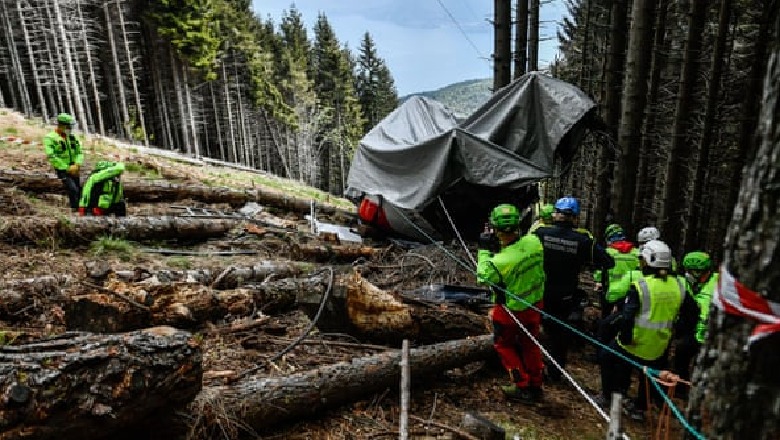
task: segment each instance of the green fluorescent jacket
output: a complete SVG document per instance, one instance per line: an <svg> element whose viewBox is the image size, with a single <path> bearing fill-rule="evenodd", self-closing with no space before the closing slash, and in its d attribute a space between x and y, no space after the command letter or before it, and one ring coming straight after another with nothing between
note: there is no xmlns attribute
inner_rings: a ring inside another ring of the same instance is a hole
<svg viewBox="0 0 780 440"><path fill-rule="evenodd" d="M84 159L80 141L72 134L66 139L56 131L51 131L44 137L43 142L45 148L45 152L50 163L55 170L67 170L70 165L76 164L81 165Z"/></svg>
<svg viewBox="0 0 780 440"><path fill-rule="evenodd" d="M505 247L495 254L483 249L478 251L477 281L482 284L502 286L509 292L506 296L506 307L512 311L521 311L538 302L543 298L545 281L545 276L543 264L543 247L538 237L532 234L526 234L513 243ZM495 294L493 299L495 303Z"/></svg>
<svg viewBox="0 0 780 440"><path fill-rule="evenodd" d="M125 165L121 162L117 162L111 167L92 173L88 178L83 187L79 207L88 208L92 208L97 207L103 209L108 209L113 205L123 199L123 187L118 177L122 174L125 169Z"/></svg>

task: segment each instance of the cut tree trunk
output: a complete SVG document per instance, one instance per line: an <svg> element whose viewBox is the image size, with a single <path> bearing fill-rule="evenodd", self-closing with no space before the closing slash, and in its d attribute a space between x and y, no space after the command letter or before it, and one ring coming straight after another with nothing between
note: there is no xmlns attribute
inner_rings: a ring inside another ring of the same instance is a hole
<svg viewBox="0 0 780 440"><path fill-rule="evenodd" d="M395 388L399 382L401 350L387 352L322 367L314 370L285 377L271 378L259 378L249 377L229 386L205 387L190 407L191 412L202 416L220 414L229 420L211 417L197 417L202 425L192 428L204 432L213 427L208 424L229 423L239 420L255 430L264 431L284 421L305 419L323 410L337 406L389 388ZM422 383L423 378L437 375L447 370L487 358L493 354L492 335L484 335L471 339L463 339L412 349L409 358L413 380Z"/></svg>
<svg viewBox="0 0 780 440"><path fill-rule="evenodd" d="M295 293L288 290L289 283L285 281L264 283L262 289L242 289L217 291L203 285L188 283L159 284L131 283L112 280L104 288L94 289L89 293L68 298L64 306L67 329L97 332L121 332L159 325L168 325L190 329L201 328L207 323L222 319L229 315L233 317L249 316L260 310L267 314L277 314L289 311L295 307Z"/></svg>
<svg viewBox="0 0 780 440"><path fill-rule="evenodd" d="M259 188L242 190L223 187L214 187L199 185L169 183L164 181L140 181L123 179L124 194L128 202L159 202L191 199L206 203L227 203L233 205L242 205L248 202L255 202L286 211L308 214L311 210L311 200L292 196L280 191ZM60 193L64 192L61 181L53 175L44 173L31 173L5 169L0 169L0 183L13 186L25 191L40 193ZM348 210L329 205L316 204L317 214L335 215L339 214L348 218L354 217L354 213Z"/></svg>
<svg viewBox="0 0 780 440"><path fill-rule="evenodd" d="M0 241L13 244L30 243L46 245L59 244L85 244L101 236L109 236L134 240L177 239L203 239L222 236L237 224L236 220L191 218L166 216L152 217L81 217L73 216L56 218L48 217L0 217Z"/></svg>
<svg viewBox="0 0 780 440"><path fill-rule="evenodd" d="M54 439L61 440L118 437L134 427L147 425L150 419L158 419L162 412L171 412L190 402L201 388L201 351L189 333L168 327L157 327L126 334L112 335L95 335L71 333L29 344L0 346L0 385L4 398L0 400L0 440L31 439Z"/></svg>
<svg viewBox="0 0 780 440"><path fill-rule="evenodd" d="M356 273L348 275L339 275L335 279L327 302L316 323L318 328L324 332L340 332L352 334L367 340L398 345L404 339L409 339L419 343L433 343L482 334L488 331L486 314L473 311L455 304L418 301L406 301L398 295L379 289ZM295 280L289 290L298 292L296 300L300 309L313 319L327 290L328 281L327 277L315 277L305 280Z"/></svg>

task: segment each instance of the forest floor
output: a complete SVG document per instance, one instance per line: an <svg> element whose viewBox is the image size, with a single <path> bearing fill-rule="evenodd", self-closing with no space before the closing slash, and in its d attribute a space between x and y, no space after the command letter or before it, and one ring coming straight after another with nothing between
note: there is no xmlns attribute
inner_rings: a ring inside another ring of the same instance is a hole
<svg viewBox="0 0 780 440"><path fill-rule="evenodd" d="M412 376L410 414L417 417L410 422L411 439L463 439L457 431L466 412L480 414L505 428L509 440L604 439L607 428L594 409L570 386L557 384L546 386L544 402L532 406L506 401L499 388L508 380L495 358L442 373L436 379L419 382ZM115 270L198 269L257 264L258 260L291 261L291 238L249 234L240 227L224 238L194 243L180 243L173 240L139 243L103 238L68 248L50 240L32 244L0 243L0 287L6 281L52 275L86 279L88 264L101 260ZM203 338L204 385L225 382L220 372L240 372L256 366L286 347L311 322L303 312L294 310L282 315L268 317L259 312L252 316L223 318L196 330ZM396 388L388 390L326 412L319 417L273 428L272 432L241 432L240 427L215 432L201 431L195 438L331 439L374 439L398 437L399 394ZM107 139L86 142L87 164L105 159L124 160L128 165L124 179L163 179L238 188L263 187L289 191L291 195L310 198L343 207L351 206L348 202L283 179L209 165L199 166L171 159L144 157L131 149L114 147ZM410 250L388 242L372 242L382 251L365 264L375 268L365 275L373 284L394 292L408 291L429 283L473 285L473 275L451 260L449 252L466 259L464 251L450 244L447 252L431 243ZM379 352L384 348L348 335L315 332L276 362L263 368L260 373L269 376L284 375ZM0 184L0 217L37 215L63 217L70 215L64 194L30 194ZM34 172L50 172L41 145L0 141L0 162L4 168ZM65 330L62 318L54 309L38 305L19 322L0 323L0 330L29 335L51 335ZM580 347L571 354L570 374L591 394L599 390L598 366L588 359L595 349L585 344L574 344ZM48 129L38 121L29 121L12 112L0 109L0 137L11 136L38 141ZM170 204L130 204L129 215L179 215L182 211ZM290 224L301 234L307 233L310 224L298 214L268 210L267 219ZM272 334L262 334L257 331L229 331L258 318L270 319L277 331ZM640 424L626 419L627 431L632 439L651 438L652 423ZM203 256L179 255L167 256L143 251L155 247L202 252ZM234 249L239 241L242 249L257 250L257 255L211 256L208 251ZM188 199L175 204L230 212L232 208L224 204L205 205ZM73 293L89 288L77 284ZM427 268L420 260L436 262ZM671 438L680 438L675 426ZM598 312L589 307L588 317ZM323 340L340 342L326 345Z"/></svg>

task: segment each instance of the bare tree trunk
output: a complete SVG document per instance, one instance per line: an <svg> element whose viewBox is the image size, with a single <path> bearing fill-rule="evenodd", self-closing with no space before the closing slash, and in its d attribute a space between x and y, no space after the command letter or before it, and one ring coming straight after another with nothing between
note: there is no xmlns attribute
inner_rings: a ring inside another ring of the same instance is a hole
<svg viewBox="0 0 780 440"><path fill-rule="evenodd" d="M518 78L526 73L527 64L529 20L529 9L528 0L517 0L516 11L517 9L514 60L514 79Z"/></svg>
<svg viewBox="0 0 780 440"><path fill-rule="evenodd" d="M707 339L698 359L698 365L693 377L695 384L688 409L695 423L709 439L747 438L761 440L776 439L780 431L780 418L777 413L780 406L780 389L777 385L777 368L780 363L780 334L776 331L753 343L746 352L744 348L757 322L746 317L726 313L718 308L712 308ZM759 141L757 153L752 162L745 169L738 201L726 240L726 253L723 268L732 274L737 281L763 299L780 305L780 247L777 242L780 232L780 218L776 215L779 201L780 171L780 10L780 4L774 2L770 16L773 31L769 40L769 56L759 119L758 133ZM748 309L756 309L756 305L748 305ZM721 291L729 287L721 284ZM765 315L774 312L764 310ZM775 307L774 316L779 314Z"/></svg>
<svg viewBox="0 0 780 440"><path fill-rule="evenodd" d="M21 96L22 106L24 112L27 117L32 117L32 107L27 89L27 85L24 76L24 72L13 35L14 28L10 19L10 11L4 7L3 9L4 21L4 26L10 54L12 72L17 81L16 86ZM10 10L10 3L8 7Z"/></svg>
<svg viewBox="0 0 780 440"><path fill-rule="evenodd" d="M47 109L45 98L42 91L41 82L39 77L33 52L33 48L29 34L27 24L24 17L20 0L16 0L16 5L21 26L23 31L24 39L31 69L34 83L38 98L42 116L45 121L49 121L49 115Z"/></svg>
<svg viewBox="0 0 780 440"><path fill-rule="evenodd" d="M528 71L537 71L539 68L539 39L540 17L540 0L530 0L529 13L530 30L529 34L528 65Z"/></svg>
<svg viewBox="0 0 780 440"><path fill-rule="evenodd" d="M124 134L126 138L130 139L130 131L128 125L130 119L128 111L127 101L125 95L122 73L114 37L114 31L112 27L112 22L109 7L110 3L105 3L103 6L105 13L106 25L106 29L109 39L109 44L113 61L115 78L120 100L119 104L123 119L120 124L121 130Z"/></svg>
<svg viewBox="0 0 780 440"><path fill-rule="evenodd" d="M58 0L53 0L54 9L59 35L63 45L64 52L64 56L66 60L67 69L70 79L70 87L72 95L72 99L75 104L75 108L78 120L87 121L87 116L81 100L81 93L79 88L70 47L70 41L66 33ZM85 123L81 128L87 135L89 130Z"/></svg>
<svg viewBox="0 0 780 440"><path fill-rule="evenodd" d="M592 0L585 0L586 4L585 22L582 30L583 34L580 64L579 77L578 82L580 87L590 96L592 96L593 92L591 81L591 76L590 55L591 49L590 45L592 6Z"/></svg>
<svg viewBox="0 0 780 440"><path fill-rule="evenodd" d="M623 88L623 73L625 68L627 31L627 11L625 1L613 1L610 16L610 26L609 51L607 59L606 79L605 121L611 132L617 134L621 115L620 99ZM596 202L596 211L594 217L594 230L598 235L604 230L607 213L612 209L610 193L613 180L615 160L615 153L610 145L602 145L599 151L599 157L598 162L599 172ZM629 224L623 224L623 228L631 229Z"/></svg>
<svg viewBox="0 0 780 440"><path fill-rule="evenodd" d="M102 111L100 94L98 90L98 82L95 73L95 67L93 63L90 45L86 31L87 27L84 18L81 3L77 3L79 18L82 23L81 28L81 36L85 49L85 53L90 74L90 78L92 93L92 97L96 112L98 126L98 130L101 135L105 136L105 128Z"/></svg>
<svg viewBox="0 0 780 440"><path fill-rule="evenodd" d="M681 239L690 230L690 225L684 225L681 221L685 214L683 210L687 185L685 185L690 156L687 146L691 144L688 135L693 126L691 110L695 99L693 95L694 83L697 79L700 68L700 63L698 59L702 44L702 38L708 3L708 0L693 0L691 5L685 51L675 112L675 117L672 132L670 151L667 157L666 170L667 180L664 193L664 201L661 219L663 226L662 236L677 256L682 254L683 246Z"/></svg>
<svg viewBox="0 0 780 440"><path fill-rule="evenodd" d="M690 210L688 224L690 229L686 236L684 249L700 248L707 231L702 228L707 222L702 220L700 214L702 210L702 196L710 165L710 153L715 121L720 95L720 88L722 76L723 59L731 16L731 0L720 0L718 31L713 52L710 70L710 79L707 94L704 121L701 139L699 145L699 162L696 167L693 189L690 198Z"/></svg>
<svg viewBox="0 0 780 440"><path fill-rule="evenodd" d="M657 108L661 79L661 72L665 69L668 49L666 34L666 19L669 0L660 0L658 6L655 29L650 81L648 95L648 110L643 124L644 130L644 135L641 140L640 151L640 164L637 176L636 194L634 208L633 224L638 228L642 228L647 220L644 211L648 209L653 195L651 178L649 179L651 159L651 153L658 147L654 139L656 128L657 113L662 110Z"/></svg>
<svg viewBox="0 0 780 440"><path fill-rule="evenodd" d="M144 145L148 147L148 136L145 123L143 110L139 93L133 58L129 46L123 11L120 0L116 0L117 11L119 16L120 26L122 32L124 48L128 63L127 67L129 71L134 97L136 110L136 116L139 120L134 122L140 123L142 132Z"/></svg>
<svg viewBox="0 0 780 440"><path fill-rule="evenodd" d="M494 45L493 64L494 68L493 87L494 92L510 83L511 75L511 0L494 0Z"/></svg>
<svg viewBox="0 0 780 440"><path fill-rule="evenodd" d="M615 184L613 188L613 196L617 203L616 216L620 224L627 225L631 224L633 204L636 185L636 171L639 159L637 146L641 140L641 128L646 108L647 75L652 49L652 36L655 7L655 2L651 0L633 0L632 19L629 47L627 54L626 76L621 111L622 115L619 128L618 137L621 150L620 159L616 172Z"/></svg>

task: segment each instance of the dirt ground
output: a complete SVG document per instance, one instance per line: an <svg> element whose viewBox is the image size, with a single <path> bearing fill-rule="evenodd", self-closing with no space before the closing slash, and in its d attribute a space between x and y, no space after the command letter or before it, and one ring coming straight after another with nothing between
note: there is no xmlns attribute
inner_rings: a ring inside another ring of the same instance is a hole
<svg viewBox="0 0 780 440"><path fill-rule="evenodd" d="M484 416L506 429L508 439L538 440L577 439L600 439L605 437L606 426L592 407L570 386L558 384L545 386L545 397L542 403L531 406L506 401L499 388L508 381L496 359L441 373L433 380L416 380L413 376L410 414L418 418L410 422L411 439L463 439L458 433L464 414L470 412ZM74 247L59 246L56 241L18 244L0 243L0 287L7 281L51 275L86 278L88 263L98 261L106 263L114 270L211 268L253 264L260 260L290 260L290 239L271 236L255 236L238 227L226 238L182 245L174 240L139 243L113 248L98 241L86 242ZM263 362L295 340L311 321L302 312L295 311L270 318L279 332L259 335L256 331L222 331L252 318L225 319L208 324L198 331L203 337L205 384L219 384L223 379L211 373L229 371L240 372L263 363L260 373L270 376L286 374L380 352L381 348L347 335L312 332L307 339L270 366ZM227 433L237 438L290 439L374 439L398 437L399 394L396 388L387 390L325 413L315 419L302 421L261 433L225 432L202 438L224 438ZM388 243L375 243L383 250L366 263L375 267L366 277L372 282L390 291L407 291L429 283L473 285L473 275L455 262L440 247L430 244L412 250ZM0 183L0 216L68 216L66 197L60 194L33 195ZM0 142L0 161L4 167L35 172L49 172L41 146ZM64 332L64 327L44 304L35 307L17 322L0 323L0 330L12 330L31 336ZM593 355L593 349L576 343L580 348L571 357L570 373L590 394L599 390L598 366L587 359ZM4 110L0 115L0 137L9 133L35 138L46 130L40 123L32 123ZM210 171L183 163L154 159L182 180L194 182L214 178ZM257 251L257 255L213 256L167 256L144 251L151 248L180 249L199 252L236 249ZM129 207L129 215L153 215L181 213L180 209L164 204L142 204ZM90 145L88 161L102 156L126 158L129 153L102 142ZM653 423L639 424L626 420L628 433L634 439L649 438ZM268 220L292 222L302 234L308 229L308 222L293 214L268 215ZM256 182L233 171L212 167L217 174L231 175L232 183ZM182 200L175 205L207 207L212 210L229 211L228 205L202 205L190 200ZM151 170L141 167L135 172L128 172L128 178L147 178ZM449 250L465 260L464 250L449 244ZM85 289L76 283L73 292ZM338 344L315 343L335 340ZM671 438L680 438L676 430Z"/></svg>

